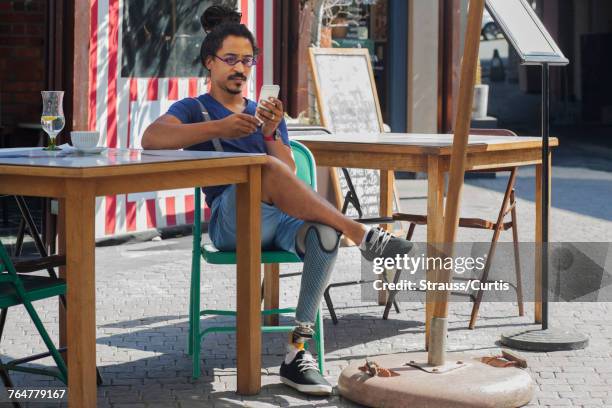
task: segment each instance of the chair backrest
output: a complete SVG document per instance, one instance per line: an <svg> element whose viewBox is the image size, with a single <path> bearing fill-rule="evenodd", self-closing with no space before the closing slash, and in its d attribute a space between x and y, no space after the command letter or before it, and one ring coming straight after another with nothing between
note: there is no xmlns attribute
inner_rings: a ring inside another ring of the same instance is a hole
<svg viewBox="0 0 612 408"><path fill-rule="evenodd" d="M498 136L519 136L514 132L507 129L490 129L470 128L470 135L485 136L489 136L493 137ZM504 171L517 172L518 168L516 167L500 167L486 170L474 170L470 172L477 173L492 173Z"/></svg>
<svg viewBox="0 0 612 408"><path fill-rule="evenodd" d="M472 135L489 136L516 136L518 135L514 132L510 130L504 129L487 129L471 128L470 130L470 134Z"/></svg>
<svg viewBox="0 0 612 408"><path fill-rule="evenodd" d="M5 246L0 241L0 285L11 284L14 288L19 300L23 302L25 300L30 301L26 297L25 291L24 287ZM2 290L3 294L0 296L4 296L4 290Z"/></svg>
<svg viewBox="0 0 612 408"><path fill-rule="evenodd" d="M316 164L313 156L309 149L301 143L292 139L290 143L296 165L297 177L303 181L316 191L317 187L316 174Z"/></svg>
<svg viewBox="0 0 612 408"><path fill-rule="evenodd" d="M296 135L311 135L332 134L327 128L317 125L301 125L288 123L287 126L288 134L290 139Z"/></svg>

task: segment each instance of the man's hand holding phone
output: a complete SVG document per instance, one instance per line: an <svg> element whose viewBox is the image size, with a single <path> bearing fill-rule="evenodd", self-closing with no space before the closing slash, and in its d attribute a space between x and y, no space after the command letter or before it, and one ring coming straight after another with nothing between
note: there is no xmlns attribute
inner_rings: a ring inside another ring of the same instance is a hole
<svg viewBox="0 0 612 408"><path fill-rule="evenodd" d="M278 99L270 96L269 100L261 100L257 110L257 118L261 119L262 132L264 136L269 136L274 134L284 116L284 110L282 102Z"/></svg>
<svg viewBox="0 0 612 408"><path fill-rule="evenodd" d="M257 131L259 120L252 115L241 113L236 113L230 115L223 119L219 120L219 136L226 138L238 138L247 136Z"/></svg>

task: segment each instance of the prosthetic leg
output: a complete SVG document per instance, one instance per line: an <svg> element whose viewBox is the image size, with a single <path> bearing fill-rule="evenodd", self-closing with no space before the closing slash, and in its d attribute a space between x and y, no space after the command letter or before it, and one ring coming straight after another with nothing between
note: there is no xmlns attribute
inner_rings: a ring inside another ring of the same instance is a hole
<svg viewBox="0 0 612 408"><path fill-rule="evenodd" d="M332 387L319 371L316 362L310 353L304 349L305 343L315 335L313 327L321 302L323 294L331 275L337 254L341 234L332 228L321 224L305 223L298 232L296 239L296 249L304 261L304 266L298 303L296 311L296 327L290 335L287 350L287 354L280 368L281 381L301 392L314 395L329 395L332 391Z"/></svg>
<svg viewBox="0 0 612 408"><path fill-rule="evenodd" d="M296 322L300 325L312 325L318 311L324 291L329 281L337 255L341 234L334 229L326 225L311 223L305 223L298 232L296 238L296 249L304 261L304 265L296 315Z"/></svg>

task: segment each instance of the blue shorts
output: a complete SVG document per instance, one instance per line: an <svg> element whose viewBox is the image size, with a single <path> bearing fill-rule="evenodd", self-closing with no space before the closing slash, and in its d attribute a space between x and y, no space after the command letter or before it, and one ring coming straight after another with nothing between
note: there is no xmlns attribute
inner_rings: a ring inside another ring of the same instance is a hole
<svg viewBox="0 0 612 408"><path fill-rule="evenodd" d="M283 212L275 206L261 202L261 237L263 250L283 250L297 254L295 246L297 232L305 222L292 217ZM232 185L224 190L222 194L215 198L212 204L209 226L209 235L216 248L223 251L234 251L236 247L236 186Z"/></svg>

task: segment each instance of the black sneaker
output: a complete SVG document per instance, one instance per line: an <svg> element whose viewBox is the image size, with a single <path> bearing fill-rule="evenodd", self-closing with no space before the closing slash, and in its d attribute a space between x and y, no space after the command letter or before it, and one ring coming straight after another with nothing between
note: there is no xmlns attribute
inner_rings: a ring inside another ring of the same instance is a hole
<svg viewBox="0 0 612 408"><path fill-rule="evenodd" d="M318 396L329 396L332 392L332 387L328 381L320 374L318 367L317 362L309 352L305 350L301 350L296 355L292 361L287 365L285 361L281 364L280 371L281 382L303 393Z"/></svg>
<svg viewBox="0 0 612 408"><path fill-rule="evenodd" d="M372 261L376 258L394 258L398 255L402 256L409 253L413 247L413 243L405 239L396 237L384 230L376 226L369 231L365 241L365 248L359 247L364 258L369 261Z"/></svg>

